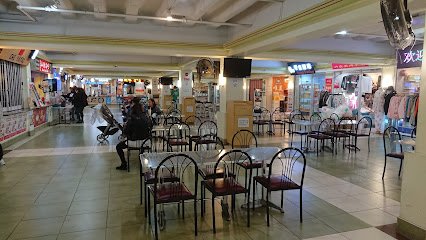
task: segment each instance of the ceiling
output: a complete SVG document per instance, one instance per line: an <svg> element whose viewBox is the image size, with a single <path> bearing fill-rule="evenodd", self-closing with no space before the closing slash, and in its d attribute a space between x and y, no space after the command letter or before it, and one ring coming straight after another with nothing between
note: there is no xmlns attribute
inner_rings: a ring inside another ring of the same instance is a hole
<svg viewBox="0 0 426 240"><path fill-rule="evenodd" d="M203 0L8 0L0 0L0 48L27 48L44 50L46 55L56 66L66 68L71 72L91 75L126 76L135 75L147 77L176 74L179 69L185 66L189 66L200 57L220 58L226 56L248 57L259 60L290 61L300 61L364 63L382 65L394 62L394 51L388 43L381 19L378 0ZM408 5L414 17L413 27L418 39L424 39L424 14L426 7L426 0L411 0ZM272 72L284 68L257 62L255 68L262 72ZM336 35L335 33L343 30L348 31L347 35Z"/></svg>

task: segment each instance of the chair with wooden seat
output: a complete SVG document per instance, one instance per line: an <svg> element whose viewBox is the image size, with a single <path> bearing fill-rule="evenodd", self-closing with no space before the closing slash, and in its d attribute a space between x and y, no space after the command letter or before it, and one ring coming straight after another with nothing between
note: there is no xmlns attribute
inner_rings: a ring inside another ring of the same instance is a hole
<svg viewBox="0 0 426 240"><path fill-rule="evenodd" d="M161 212L158 216L157 207L158 204L166 204L177 203L182 205L182 218L186 217L185 216L184 206L186 201L193 201L194 215L194 226L195 236L198 236L197 201L198 179L198 166L194 159L184 154L176 154L166 157L157 167L154 176L154 183L149 188L150 197L148 197L148 206L150 206L151 197L153 198L154 224L154 235L155 239L158 239L158 217L161 217L164 222L164 212ZM175 182L166 182L165 179L171 176L179 180ZM149 211L149 222L151 225L151 211Z"/></svg>
<svg viewBox="0 0 426 240"><path fill-rule="evenodd" d="M231 145L232 149L239 148L243 148L258 147L258 144L257 139L254 133L248 130L243 129L234 134ZM254 161L249 164L248 162L244 162L242 166L245 170L245 174L247 177L247 171L250 169L256 169L256 175L260 174L258 172L261 167L262 169L262 162L260 161ZM245 180L245 186L247 186L247 181L251 180L251 178Z"/></svg>
<svg viewBox="0 0 426 240"><path fill-rule="evenodd" d="M324 146L325 142L325 141L330 140L332 144L332 150L334 153L334 137L330 134L334 132L335 126L334 120L330 118L329 118L322 120L317 130L312 132L307 135L308 138L317 140L316 141L316 153L318 157L319 151L319 143L321 140L321 146Z"/></svg>
<svg viewBox="0 0 426 240"><path fill-rule="evenodd" d="M358 146L358 138L363 137L367 137L368 139L368 150L370 153L370 138L372 126L372 119L369 117L362 117L358 122L355 128L353 128L351 132L347 133L351 136L352 142L351 144L346 145L349 150L359 151L360 149Z"/></svg>
<svg viewBox="0 0 426 240"><path fill-rule="evenodd" d="M250 181L247 187L240 182L242 177L251 179L252 173L252 169L247 170L248 176L241 174L244 172L241 166L246 165L251 165L251 159L248 154L240 150L234 149L222 155L213 167L213 174L215 175L223 169L222 177L209 179L201 183L203 188L207 189L212 195L212 205L213 227L213 232L216 233L216 225L215 206L214 201L216 197L232 196L231 206L231 210L235 211L236 197L237 194L247 194L247 206L250 197ZM250 208L247 207L247 227L250 227ZM201 201L202 206L201 208L202 216L204 216L205 208L205 201ZM202 190L202 199L204 199L205 195Z"/></svg>
<svg viewBox="0 0 426 240"><path fill-rule="evenodd" d="M277 127L278 129L279 127L281 135L284 135L285 129L285 116L284 109L279 107L277 109L276 108L272 114L271 123L273 128L272 132L273 131L275 135L275 131Z"/></svg>
<svg viewBox="0 0 426 240"><path fill-rule="evenodd" d="M303 212L302 205L302 192L306 163L305 156L300 149L290 147L281 150L275 154L271 161L267 175L257 176L253 180L267 190L266 198L267 204L266 203L267 219L267 226L270 226L269 206L271 192L276 191L281 191L281 208L283 208L284 195L284 191L289 190L300 190L300 222L303 222L302 213ZM253 201L255 194L255 184L253 184Z"/></svg>
<svg viewBox="0 0 426 240"><path fill-rule="evenodd" d="M170 126L168 131L167 134L167 142L174 151L180 150L181 151L186 151L189 146L190 142L189 137L190 139L190 127L185 123L175 123Z"/></svg>
<svg viewBox="0 0 426 240"><path fill-rule="evenodd" d="M401 142L402 138L400 132L395 127L389 126L391 127L386 128L383 134L383 140L384 148L385 160L382 178L383 179L385 174L387 163L387 158L393 158L398 159L400 160L400 164L398 176L400 176L403 162L404 158L404 154L403 149Z"/></svg>
<svg viewBox="0 0 426 240"><path fill-rule="evenodd" d="M172 151L171 147L167 144L167 140L160 136L152 136L143 142L140 150L141 154L145 153L171 152ZM148 171L144 172L143 171L141 162L139 160L140 170L140 204L143 204L143 191L145 195L145 218L147 215L147 200L148 194L147 196L148 185L153 185L155 176L154 169L150 168ZM179 180L171 176L167 177L163 175L163 180L166 182L175 182Z"/></svg>
<svg viewBox="0 0 426 240"><path fill-rule="evenodd" d="M215 122L208 120L201 123L201 124L198 128L196 136L191 136L196 145L199 144L207 144L211 143L215 145L216 141L218 131L218 128Z"/></svg>
<svg viewBox="0 0 426 240"><path fill-rule="evenodd" d="M299 114L301 114L300 110L294 110L292 111L291 111L288 118L284 120L284 123L288 125L288 130L287 130L289 134L291 134L292 126L295 124L292 121L294 115ZM286 128L284 124L284 130L285 132L285 128Z"/></svg>
<svg viewBox="0 0 426 240"><path fill-rule="evenodd" d="M300 140L301 148L303 148L303 136L307 136L309 133L310 132L308 128L294 123L297 121L300 121L305 120L305 119L302 114L294 114L291 120L292 124L291 137L291 141L290 146L293 146L294 135L298 135L300 136Z"/></svg>

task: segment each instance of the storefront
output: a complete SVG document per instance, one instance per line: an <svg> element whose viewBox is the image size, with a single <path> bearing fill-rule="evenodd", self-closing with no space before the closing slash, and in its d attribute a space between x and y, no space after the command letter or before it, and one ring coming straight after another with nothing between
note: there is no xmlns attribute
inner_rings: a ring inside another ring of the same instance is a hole
<svg viewBox="0 0 426 240"><path fill-rule="evenodd" d="M294 98L294 81L292 76L287 75L284 75L280 76L273 76L272 79L272 106L271 111L273 111L278 108L283 112L290 112L293 110Z"/></svg>
<svg viewBox="0 0 426 240"><path fill-rule="evenodd" d="M47 79L52 79L52 68L51 63L39 58L38 58L31 60L30 64L31 70L31 81L34 85L37 92L41 100L44 104L49 104L50 96L49 92L53 92L53 83Z"/></svg>
<svg viewBox="0 0 426 240"><path fill-rule="evenodd" d="M398 104L399 114L388 114L389 120L393 126L397 127L402 134L411 134L412 130L417 124L418 100L420 89L421 73L421 69L423 58L423 44L420 44L413 47L398 51L397 58L397 77L395 89L397 94L391 98L389 108L392 109L396 107L392 105Z"/></svg>
<svg viewBox="0 0 426 240"><path fill-rule="evenodd" d="M23 84L25 80L24 73L25 66L29 64L29 58L30 50L18 49L0 49L0 143L11 139L25 133L28 129L28 117L27 112L24 111L24 90Z"/></svg>

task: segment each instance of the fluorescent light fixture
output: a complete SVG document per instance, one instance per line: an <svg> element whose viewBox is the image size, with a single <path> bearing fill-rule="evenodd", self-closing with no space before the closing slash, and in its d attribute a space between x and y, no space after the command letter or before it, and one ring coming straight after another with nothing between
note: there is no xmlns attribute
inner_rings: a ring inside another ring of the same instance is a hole
<svg viewBox="0 0 426 240"><path fill-rule="evenodd" d="M348 32L344 30L342 31L336 32L336 35L344 35L348 34Z"/></svg>
<svg viewBox="0 0 426 240"><path fill-rule="evenodd" d="M35 59L37 56L39 52L39 50L34 50L31 56L31 59Z"/></svg>
<svg viewBox="0 0 426 240"><path fill-rule="evenodd" d="M167 16L166 19L168 21L172 21L173 19L173 17L171 16Z"/></svg>

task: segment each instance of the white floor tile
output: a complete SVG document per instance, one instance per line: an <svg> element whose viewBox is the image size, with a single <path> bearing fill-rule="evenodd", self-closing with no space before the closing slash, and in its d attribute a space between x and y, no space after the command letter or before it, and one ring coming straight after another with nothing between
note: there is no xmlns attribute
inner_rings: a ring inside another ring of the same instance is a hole
<svg viewBox="0 0 426 240"><path fill-rule="evenodd" d="M333 235L329 235L318 237L306 239L304 240L347 240L349 239L340 234L331 234Z"/></svg>
<svg viewBox="0 0 426 240"><path fill-rule="evenodd" d="M372 209L374 210L370 210L364 211L351 213L351 216L352 215L369 224L373 226L381 226L391 224L393 224L397 222L397 218L394 216L383 211L379 209Z"/></svg>
<svg viewBox="0 0 426 240"><path fill-rule="evenodd" d="M387 234L375 228L366 228L368 229L364 229L353 231L341 233L344 236L350 240L394 240L396 239Z"/></svg>

